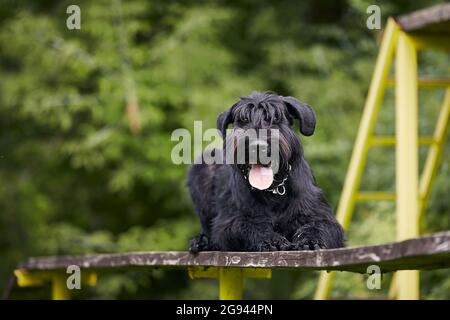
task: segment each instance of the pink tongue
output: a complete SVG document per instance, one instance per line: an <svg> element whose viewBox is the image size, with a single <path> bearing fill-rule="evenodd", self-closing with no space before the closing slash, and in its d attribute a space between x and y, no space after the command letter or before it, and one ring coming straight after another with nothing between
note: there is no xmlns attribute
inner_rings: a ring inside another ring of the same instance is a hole
<svg viewBox="0 0 450 320"><path fill-rule="evenodd" d="M252 165L252 166L249 173L249 181L250 185L257 189L262 190L266 189L270 187L273 181L273 172L271 167L266 167L259 165Z"/></svg>

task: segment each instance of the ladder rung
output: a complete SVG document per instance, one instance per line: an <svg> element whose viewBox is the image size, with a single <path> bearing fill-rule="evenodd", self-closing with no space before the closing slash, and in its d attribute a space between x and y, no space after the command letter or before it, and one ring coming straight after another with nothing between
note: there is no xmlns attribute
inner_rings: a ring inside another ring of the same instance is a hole
<svg viewBox="0 0 450 320"><path fill-rule="evenodd" d="M360 192L356 193L355 198L358 201L395 201L396 197L395 193L391 192Z"/></svg>
<svg viewBox="0 0 450 320"><path fill-rule="evenodd" d="M373 136L370 141L371 145L395 145L396 141L396 140L395 136ZM419 144L424 145L430 145L436 143L436 141L433 137L427 136L423 136L425 137L419 137Z"/></svg>
<svg viewBox="0 0 450 320"><path fill-rule="evenodd" d="M419 144L424 145L429 145L433 144L437 142L435 138L433 137L427 136L423 136L425 137L419 137Z"/></svg>
<svg viewBox="0 0 450 320"><path fill-rule="evenodd" d="M421 78L419 79L418 80L418 86L421 88L440 88L450 86L450 79L439 79L425 78ZM394 87L395 85L395 79L389 78L386 81L386 86L390 87Z"/></svg>

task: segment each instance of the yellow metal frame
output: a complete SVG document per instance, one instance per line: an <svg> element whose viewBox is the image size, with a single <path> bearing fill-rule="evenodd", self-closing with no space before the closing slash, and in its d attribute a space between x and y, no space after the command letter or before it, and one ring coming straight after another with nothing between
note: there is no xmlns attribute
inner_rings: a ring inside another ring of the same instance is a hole
<svg viewBox="0 0 450 320"><path fill-rule="evenodd" d="M66 281L69 275L61 271L36 271L30 272L20 269L16 269L14 273L16 277L18 286L23 287L29 287L42 286L49 282L50 282L52 287L52 291L51 296L53 300L66 300L70 299L70 291L67 287ZM90 271L83 271L81 274L81 283L86 285L93 286L97 285L97 276L96 272Z"/></svg>
<svg viewBox="0 0 450 320"><path fill-rule="evenodd" d="M355 143L337 211L337 218L344 228L348 229L356 201L396 201L397 209L397 239L401 240L418 236L420 223L423 218L431 187L442 154L443 144L448 131L450 110L450 79L417 79L417 51L428 48L449 49L449 39L430 37L414 37L402 31L393 18L389 18L384 34ZM368 148L382 145L396 145L396 192L364 192L358 191L366 162ZM447 89L433 137L418 137L418 88L430 89L443 87ZM373 136L373 132L386 86L395 86L396 106L396 136ZM389 296L401 299L419 299L419 275L417 270L398 271L394 277ZM314 299L328 299L330 292L334 273L321 272ZM421 144L430 146L422 175L419 182L418 149ZM396 54L395 65L395 80L387 79L394 53Z"/></svg>
<svg viewBox="0 0 450 320"><path fill-rule="evenodd" d="M191 279L198 278L217 278L219 281L219 299L224 300L239 300L243 298L243 284L245 278L257 278L270 279L272 276L272 270L268 268L249 268L227 267L222 267L218 268L214 267L204 268L206 267L191 267L189 270L189 275Z"/></svg>
<svg viewBox="0 0 450 320"><path fill-rule="evenodd" d="M189 267L188 270L189 277L192 279L199 278L215 278L219 280L219 298L222 300L238 300L243 298L243 286L245 278L250 278L271 279L272 275L272 270L268 268L254 268L224 267ZM43 286L47 283L51 283L51 296L53 300L68 300L71 296L68 288L66 282L69 275L61 271L35 271L29 272L22 269L18 269L14 271L19 287L30 287ZM83 271L81 274L81 283L85 285L94 286L97 284L97 273L93 271Z"/></svg>
<svg viewBox="0 0 450 320"><path fill-rule="evenodd" d="M395 94L396 100L396 182L397 220L397 240L403 240L419 236L418 216L419 218L418 174L419 170L418 165L418 94L417 71L417 54L415 44L407 34L401 31L398 39L395 69L396 81L396 90ZM398 271L396 275L397 295L398 299L419 299L419 274L417 270Z"/></svg>

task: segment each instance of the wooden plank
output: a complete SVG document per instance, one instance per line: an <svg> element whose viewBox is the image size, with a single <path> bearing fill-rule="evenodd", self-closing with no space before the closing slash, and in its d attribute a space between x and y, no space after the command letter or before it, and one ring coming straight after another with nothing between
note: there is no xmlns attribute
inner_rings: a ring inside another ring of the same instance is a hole
<svg viewBox="0 0 450 320"><path fill-rule="evenodd" d="M434 269L450 267L450 232L443 232L424 237L387 244L327 250L309 251L250 252L202 252L196 255L185 252L138 252L114 254L104 254L81 256L37 257L31 258L17 267L28 271L39 270L53 270L64 269L69 265L77 265L84 269L127 268L132 267L185 267L194 266L217 267L270 268L292 268L308 270L335 270L365 273L368 266L375 264L379 266L383 272L411 269Z"/></svg>
<svg viewBox="0 0 450 320"><path fill-rule="evenodd" d="M441 4L430 7L397 17L396 16L396 20L400 26L403 31L410 32L416 32L442 34L446 34L450 33L450 3L445 4Z"/></svg>

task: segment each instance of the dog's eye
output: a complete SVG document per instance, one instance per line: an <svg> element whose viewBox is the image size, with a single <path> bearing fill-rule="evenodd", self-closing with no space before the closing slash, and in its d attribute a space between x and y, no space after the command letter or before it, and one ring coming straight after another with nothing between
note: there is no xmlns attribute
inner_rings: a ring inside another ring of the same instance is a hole
<svg viewBox="0 0 450 320"><path fill-rule="evenodd" d="M239 122L242 123L247 123L249 122L249 118L246 116L242 116L239 118Z"/></svg>
<svg viewBox="0 0 450 320"><path fill-rule="evenodd" d="M275 114L272 119L272 123L277 124L281 121L281 117L277 114Z"/></svg>

